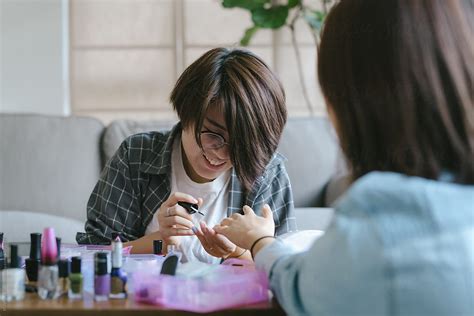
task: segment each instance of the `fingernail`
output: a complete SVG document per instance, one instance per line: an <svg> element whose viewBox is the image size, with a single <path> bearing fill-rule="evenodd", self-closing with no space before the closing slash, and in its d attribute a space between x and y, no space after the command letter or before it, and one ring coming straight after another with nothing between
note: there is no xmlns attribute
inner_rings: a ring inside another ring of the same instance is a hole
<svg viewBox="0 0 474 316"><path fill-rule="evenodd" d="M192 231L196 234L197 233L197 229L194 225L192 228Z"/></svg>

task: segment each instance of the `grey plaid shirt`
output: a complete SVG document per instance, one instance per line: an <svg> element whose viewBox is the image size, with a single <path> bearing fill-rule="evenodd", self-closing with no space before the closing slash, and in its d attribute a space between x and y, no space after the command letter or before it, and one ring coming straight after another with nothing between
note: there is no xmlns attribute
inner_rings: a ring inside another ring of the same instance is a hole
<svg viewBox="0 0 474 316"><path fill-rule="evenodd" d="M137 134L129 137L124 141L111 159L107 163L91 195L87 205L87 220L85 226L86 233L77 233L76 239L79 244L109 244L113 232L119 233L124 241L134 240L144 236L145 231L154 214L165 200L169 197L171 188L170 178L171 168L171 154L173 141L181 132L181 127L179 123L170 132L151 132ZM243 190L234 169L232 170L227 216L240 211L244 205L249 205L258 215L265 202L269 204L273 212L277 236L296 229L296 222L294 212L293 198L289 178L283 163L283 157L277 153L272 158L263 175L257 179L251 191L247 195Z"/></svg>

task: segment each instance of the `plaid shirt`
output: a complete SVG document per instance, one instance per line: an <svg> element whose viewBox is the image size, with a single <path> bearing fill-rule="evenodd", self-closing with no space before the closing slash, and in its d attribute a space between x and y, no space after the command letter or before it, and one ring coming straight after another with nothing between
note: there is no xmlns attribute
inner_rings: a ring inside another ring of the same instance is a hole
<svg viewBox="0 0 474 316"><path fill-rule="evenodd" d="M76 239L79 244L109 244L113 232L119 233L124 241L134 240L144 236L145 231L154 214L170 194L171 152L174 139L181 134L181 127L179 123L170 131L141 133L128 137L121 145L114 155L107 163L91 195L87 205L87 220L85 226L86 233L77 233ZM296 229L296 222L294 212L293 198L289 178L283 163L283 157L277 152L272 158L262 176L257 179L251 191L247 195L243 190L234 169L232 170L227 215L242 211L243 205L249 205L259 215L265 202L269 204L273 212L277 236Z"/></svg>

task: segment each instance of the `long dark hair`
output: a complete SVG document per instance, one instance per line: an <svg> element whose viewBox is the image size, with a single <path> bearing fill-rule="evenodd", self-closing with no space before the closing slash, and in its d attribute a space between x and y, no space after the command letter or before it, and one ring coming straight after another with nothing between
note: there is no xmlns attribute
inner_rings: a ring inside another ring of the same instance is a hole
<svg viewBox="0 0 474 316"><path fill-rule="evenodd" d="M334 113L342 147L351 167L355 179L373 170L390 171L437 180L443 171L452 172L457 183L474 184L474 46L472 42L474 35L474 10L472 2L459 0L384 0L342 1L334 7L326 20L319 49L318 72L320 83L330 111Z"/></svg>
<svg viewBox="0 0 474 316"><path fill-rule="evenodd" d="M173 90L170 98L184 128L194 127L196 140L200 144L200 135L207 110L212 106L216 106L223 110L229 136L230 152L230 157L238 177L244 188L248 191L258 176L262 175L265 168L277 148L287 117L284 91L280 82L276 76L261 59L249 51L241 49L216 48L207 52L188 67L179 78Z"/></svg>

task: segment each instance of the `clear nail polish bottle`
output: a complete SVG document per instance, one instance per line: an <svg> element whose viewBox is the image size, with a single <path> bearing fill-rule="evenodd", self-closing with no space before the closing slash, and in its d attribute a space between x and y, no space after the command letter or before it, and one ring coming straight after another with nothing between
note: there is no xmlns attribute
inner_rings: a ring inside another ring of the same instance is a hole
<svg viewBox="0 0 474 316"><path fill-rule="evenodd" d="M8 268L1 271L2 276L1 278L2 280L0 298L1 301L14 301L23 300L25 296L25 273L23 269L21 269L21 260L18 254L18 245L11 245L10 252L10 263Z"/></svg>

